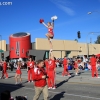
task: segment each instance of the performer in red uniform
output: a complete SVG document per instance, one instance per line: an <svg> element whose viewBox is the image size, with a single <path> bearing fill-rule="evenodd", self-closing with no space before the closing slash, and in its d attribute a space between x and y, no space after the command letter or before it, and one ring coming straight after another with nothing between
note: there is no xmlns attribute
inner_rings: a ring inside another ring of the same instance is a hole
<svg viewBox="0 0 100 100"><path fill-rule="evenodd" d="M28 79L29 84L32 80L33 83L33 79L34 75L33 77L35 63L30 56L28 63L27 64Z"/></svg>
<svg viewBox="0 0 100 100"><path fill-rule="evenodd" d="M78 64L77 58L74 63L75 72L75 76L76 74L77 76L79 71Z"/></svg>
<svg viewBox="0 0 100 100"><path fill-rule="evenodd" d="M50 48L51 50L49 51L52 51L53 47L51 40L54 38L53 27L54 29L54 19L52 23L50 22L47 23L47 26L43 21L42 23L44 26L48 28L48 34L47 32L46 36L48 39L50 44Z"/></svg>
<svg viewBox="0 0 100 100"><path fill-rule="evenodd" d="M63 62L63 70L62 74L64 77L67 73L68 76L70 76L70 73L68 71L68 61L66 56L65 55Z"/></svg>
<svg viewBox="0 0 100 100"><path fill-rule="evenodd" d="M48 80L48 89L55 89L55 70L56 72L55 68L56 70L54 57L52 52L50 52L49 56L50 58L49 59L48 72L49 73L47 73L49 77Z"/></svg>
<svg viewBox="0 0 100 100"><path fill-rule="evenodd" d="M91 56L90 61L92 69L91 72L93 78L95 73L96 75L96 77L99 78L98 75L98 71L96 67L96 61L97 63L95 56L96 55L92 55L92 58Z"/></svg>
<svg viewBox="0 0 100 100"><path fill-rule="evenodd" d="M17 63L17 67L16 71L15 78L16 83L14 84L18 84L18 77L20 79L20 83L22 83L22 81L21 74L22 76L21 67L21 62L19 60Z"/></svg>
<svg viewBox="0 0 100 100"><path fill-rule="evenodd" d="M7 80L8 78L7 68L7 64L5 60L3 63L3 73L6 77Z"/></svg>
<svg viewBox="0 0 100 100"><path fill-rule="evenodd" d="M48 72L48 71L49 59L45 59L45 63L44 61L45 64L47 74Z"/></svg>
<svg viewBox="0 0 100 100"><path fill-rule="evenodd" d="M4 75L3 66L3 61L0 61L0 65L2 74L0 78L3 79L4 79Z"/></svg>

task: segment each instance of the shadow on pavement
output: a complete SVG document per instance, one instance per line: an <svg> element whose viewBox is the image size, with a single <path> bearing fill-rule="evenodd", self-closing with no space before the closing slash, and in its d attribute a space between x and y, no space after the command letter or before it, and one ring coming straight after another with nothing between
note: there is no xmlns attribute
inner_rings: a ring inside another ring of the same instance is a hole
<svg viewBox="0 0 100 100"><path fill-rule="evenodd" d="M64 83L68 82L69 78L66 80L64 80L57 84L56 83L57 88L64 84Z"/></svg>
<svg viewBox="0 0 100 100"><path fill-rule="evenodd" d="M85 72L79 72L78 74L79 76L83 73Z"/></svg>
<svg viewBox="0 0 100 100"><path fill-rule="evenodd" d="M19 84L20 85L8 84L4 83L0 83L0 93L6 90L9 90L11 92L21 88L23 87L25 86L23 86Z"/></svg>
<svg viewBox="0 0 100 100"><path fill-rule="evenodd" d="M11 76L8 78L12 78L16 76Z"/></svg>
<svg viewBox="0 0 100 100"><path fill-rule="evenodd" d="M57 94L52 98L49 100L62 100L60 99L65 97L64 96L65 91L62 92Z"/></svg>
<svg viewBox="0 0 100 100"><path fill-rule="evenodd" d="M75 75L71 75L68 79L64 80L57 84L56 83L57 88L64 84L65 83L69 81L69 79L73 78L74 76L75 78Z"/></svg>

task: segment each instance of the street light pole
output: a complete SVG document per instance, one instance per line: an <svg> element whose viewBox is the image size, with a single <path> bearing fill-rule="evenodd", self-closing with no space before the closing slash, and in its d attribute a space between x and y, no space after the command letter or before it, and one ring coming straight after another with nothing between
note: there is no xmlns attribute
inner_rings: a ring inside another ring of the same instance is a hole
<svg viewBox="0 0 100 100"><path fill-rule="evenodd" d="M2 36L0 34L1 46L1 51L2 49Z"/></svg>
<svg viewBox="0 0 100 100"><path fill-rule="evenodd" d="M93 34L93 32L89 32L91 33L88 33L86 40L87 50L87 59L89 55L89 48L88 37L90 34Z"/></svg>

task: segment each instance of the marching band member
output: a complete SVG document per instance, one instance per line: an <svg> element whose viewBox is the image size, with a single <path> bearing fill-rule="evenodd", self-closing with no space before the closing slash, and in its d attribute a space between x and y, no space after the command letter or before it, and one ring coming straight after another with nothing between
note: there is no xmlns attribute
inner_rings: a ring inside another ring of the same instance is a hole
<svg viewBox="0 0 100 100"><path fill-rule="evenodd" d="M15 78L16 83L14 84L18 84L18 77L20 79L20 83L22 83L22 81L21 74L22 76L21 67L21 62L19 60L17 63L17 67L16 71Z"/></svg>
<svg viewBox="0 0 100 100"><path fill-rule="evenodd" d="M30 57L28 62L27 65L28 78L28 79L29 84L32 80L33 83L33 75L34 71L35 63L31 57Z"/></svg>

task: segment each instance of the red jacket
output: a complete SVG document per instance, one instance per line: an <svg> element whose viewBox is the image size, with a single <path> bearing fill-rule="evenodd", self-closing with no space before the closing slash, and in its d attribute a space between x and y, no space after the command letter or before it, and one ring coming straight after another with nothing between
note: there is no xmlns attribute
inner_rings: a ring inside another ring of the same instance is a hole
<svg viewBox="0 0 100 100"><path fill-rule="evenodd" d="M34 77L33 78L35 82L35 86L38 87L43 87L47 85L46 79L43 79L42 76L47 75L47 74L44 68L41 68L38 67L34 68Z"/></svg>
<svg viewBox="0 0 100 100"><path fill-rule="evenodd" d="M31 68L34 68L35 63L33 62L35 61L29 62L31 61L28 61L27 66Z"/></svg>

